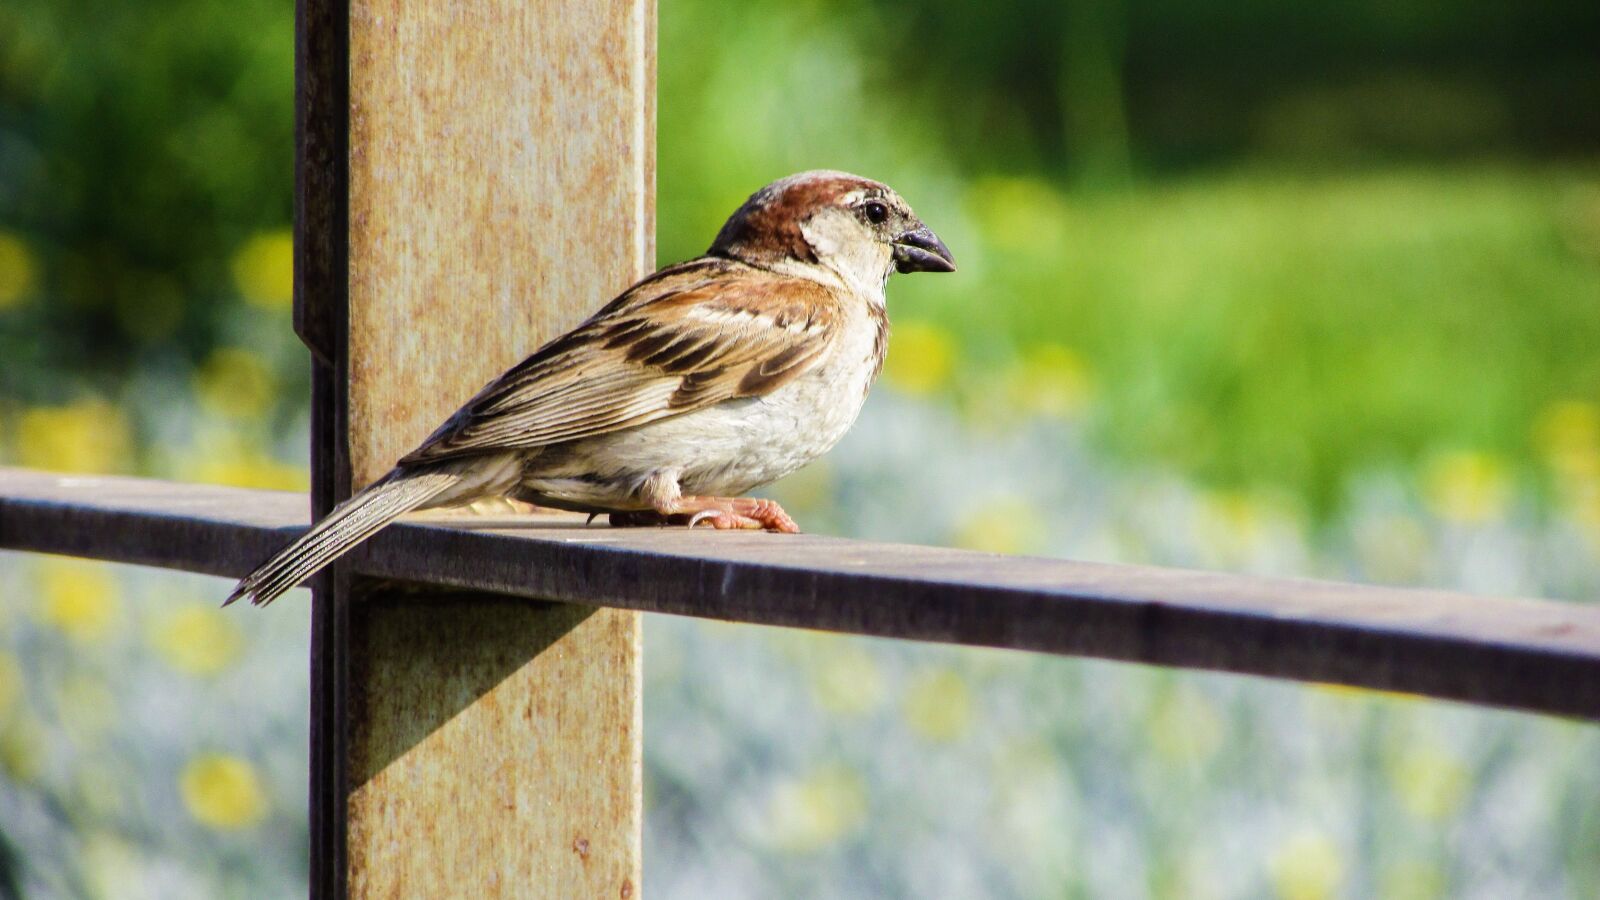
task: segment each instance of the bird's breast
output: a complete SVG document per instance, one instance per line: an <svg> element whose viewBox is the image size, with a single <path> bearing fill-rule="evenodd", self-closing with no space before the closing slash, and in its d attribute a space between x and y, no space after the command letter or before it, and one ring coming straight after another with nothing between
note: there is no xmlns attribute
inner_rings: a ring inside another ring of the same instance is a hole
<svg viewBox="0 0 1600 900"><path fill-rule="evenodd" d="M880 363L872 328L859 328L846 331L833 353L806 374L766 396L729 401L679 418L705 438L715 433L694 463L683 468L682 482L685 492L701 494L739 494L787 475L831 449L845 435L858 416Z"/></svg>
<svg viewBox="0 0 1600 900"><path fill-rule="evenodd" d="M543 456L534 459L524 481L534 491L600 507L628 508L645 478L658 471L676 471L684 494L722 496L739 495L789 474L832 448L854 424L882 361L883 330L874 317L864 315L841 333L833 350L810 371L764 396L731 400L655 422L574 442L546 463Z"/></svg>

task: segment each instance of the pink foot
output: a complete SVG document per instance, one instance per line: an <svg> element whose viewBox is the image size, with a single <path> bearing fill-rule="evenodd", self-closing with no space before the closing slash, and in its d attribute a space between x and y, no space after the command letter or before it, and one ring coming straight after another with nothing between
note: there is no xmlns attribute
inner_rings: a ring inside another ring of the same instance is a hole
<svg viewBox="0 0 1600 900"><path fill-rule="evenodd" d="M780 533L800 533L797 524L774 500L758 498L679 497L660 510L617 513L611 514L610 521L613 526L627 526L673 524L691 527L706 525L718 530L760 529Z"/></svg>
<svg viewBox="0 0 1600 900"><path fill-rule="evenodd" d="M693 512L688 521L689 528L704 522L717 529L760 529L781 533L799 533L799 528L792 518L773 500L761 498L681 497L673 513Z"/></svg>

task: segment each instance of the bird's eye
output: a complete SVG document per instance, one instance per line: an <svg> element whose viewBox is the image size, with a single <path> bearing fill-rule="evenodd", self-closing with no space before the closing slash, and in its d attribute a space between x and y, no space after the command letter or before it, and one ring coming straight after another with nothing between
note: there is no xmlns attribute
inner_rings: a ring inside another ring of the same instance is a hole
<svg viewBox="0 0 1600 900"><path fill-rule="evenodd" d="M868 202L863 208L866 217L872 224L882 224L888 217L888 209L883 203L877 202Z"/></svg>

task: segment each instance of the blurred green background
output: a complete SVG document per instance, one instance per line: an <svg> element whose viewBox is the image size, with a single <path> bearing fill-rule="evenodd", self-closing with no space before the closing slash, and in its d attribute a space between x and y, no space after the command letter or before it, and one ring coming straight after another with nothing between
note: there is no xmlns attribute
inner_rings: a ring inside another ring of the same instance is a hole
<svg viewBox="0 0 1600 900"><path fill-rule="evenodd" d="M660 9L659 242L662 263L698 254L742 197L770 179L802 168L840 167L893 183L957 252L957 277L896 279L890 289L895 331L885 380L854 434L828 459L773 489L810 530L1024 552L1590 599L1600 588L1600 8L1589 0L1411 0L1288 5L1247 0L974 4L675 0ZM1600 896L1600 742L1590 727L1433 704L1208 676L651 619L649 635L649 889L674 896ZM0 461L303 490L308 362L290 330L293 30L288 4L14 0L0 9ZM130 896L134 873L167 896L296 895L303 871L304 623L289 604L255 618L214 611L221 582L0 556L0 894ZM751 683L783 701L781 721L749 716Z"/></svg>

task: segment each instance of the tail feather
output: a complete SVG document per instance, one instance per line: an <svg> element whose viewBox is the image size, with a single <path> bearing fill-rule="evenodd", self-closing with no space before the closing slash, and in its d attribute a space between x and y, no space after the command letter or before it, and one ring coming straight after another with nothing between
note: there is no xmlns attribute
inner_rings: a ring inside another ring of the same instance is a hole
<svg viewBox="0 0 1600 900"><path fill-rule="evenodd" d="M461 476L446 470L394 476L376 483L338 506L327 516L243 579L225 601L225 606L247 596L255 605L264 605L291 589L400 516L422 505L457 483Z"/></svg>

